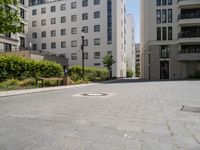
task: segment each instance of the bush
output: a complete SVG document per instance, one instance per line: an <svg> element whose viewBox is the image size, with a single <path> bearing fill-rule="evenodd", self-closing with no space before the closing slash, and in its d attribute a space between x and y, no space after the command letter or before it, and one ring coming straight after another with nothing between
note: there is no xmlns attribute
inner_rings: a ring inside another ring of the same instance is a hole
<svg viewBox="0 0 200 150"><path fill-rule="evenodd" d="M132 70L127 70L127 78L132 78L134 73L133 72Z"/></svg>
<svg viewBox="0 0 200 150"><path fill-rule="evenodd" d="M10 79L4 82L1 82L0 85L0 89L13 90L18 88L20 84L20 81L15 79Z"/></svg>
<svg viewBox="0 0 200 150"><path fill-rule="evenodd" d="M189 76L189 79L200 79L200 71L196 71L194 74L194 75Z"/></svg>
<svg viewBox="0 0 200 150"><path fill-rule="evenodd" d="M28 78L45 77L61 77L63 74L63 70L62 66L54 62L46 61L37 61L26 58L15 56L0 55L0 81L4 81L8 79L16 79L23 80Z"/></svg>
<svg viewBox="0 0 200 150"><path fill-rule="evenodd" d="M109 73L106 69L102 69L93 67L85 67L85 70L84 79L90 81L99 81L108 80L109 78ZM77 81L82 79L82 67L80 66L72 66L74 67L70 67L69 72L72 80L76 82Z"/></svg>

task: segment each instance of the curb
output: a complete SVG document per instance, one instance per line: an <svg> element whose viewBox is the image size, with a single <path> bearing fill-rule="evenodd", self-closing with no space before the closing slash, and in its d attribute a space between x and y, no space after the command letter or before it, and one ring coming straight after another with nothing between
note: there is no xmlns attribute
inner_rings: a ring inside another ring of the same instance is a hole
<svg viewBox="0 0 200 150"><path fill-rule="evenodd" d="M74 85L67 86L51 87L44 88L30 89L21 90L7 91L0 92L0 98L5 97L14 96L27 94L36 93L46 92L51 91L58 90L67 89L81 87L94 85L96 84L92 83L90 84Z"/></svg>

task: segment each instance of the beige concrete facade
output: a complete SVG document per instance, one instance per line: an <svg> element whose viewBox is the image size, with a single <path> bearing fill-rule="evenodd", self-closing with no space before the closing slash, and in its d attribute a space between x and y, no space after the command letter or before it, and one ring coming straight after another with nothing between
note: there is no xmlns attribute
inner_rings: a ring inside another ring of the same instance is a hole
<svg viewBox="0 0 200 150"><path fill-rule="evenodd" d="M195 75L200 71L200 7L200 0L179 0L177 3L177 0L166 0L166 2L161 0L141 0L141 53L141 77L145 79L152 80L172 80L185 79Z"/></svg>

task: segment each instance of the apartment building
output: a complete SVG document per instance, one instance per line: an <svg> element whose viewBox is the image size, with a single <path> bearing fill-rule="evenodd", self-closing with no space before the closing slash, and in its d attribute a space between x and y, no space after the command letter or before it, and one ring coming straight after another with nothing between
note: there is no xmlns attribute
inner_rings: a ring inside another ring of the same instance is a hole
<svg viewBox="0 0 200 150"><path fill-rule="evenodd" d="M19 0L19 6L10 5L9 7L12 9L19 9L19 14L21 18L22 24L24 24L24 28L22 32L23 33L11 34L13 33L8 33L4 35L0 35L0 52L6 52L17 51L25 48L26 46L26 40L25 36L27 32L28 26L27 28L28 10L28 1L24 0Z"/></svg>
<svg viewBox="0 0 200 150"><path fill-rule="evenodd" d="M200 0L141 0L141 11L142 15L141 20L141 69L142 77L146 79L155 80L163 80L184 79L189 77L200 71Z"/></svg>
<svg viewBox="0 0 200 150"><path fill-rule="evenodd" d="M127 55L127 70L131 70L135 73L136 72L135 67L136 62L135 53L135 28L134 19L132 14L128 14L126 18L126 45L127 51L126 49Z"/></svg>
<svg viewBox="0 0 200 150"><path fill-rule="evenodd" d="M102 58L108 53L112 53L116 61L112 68L113 72L113 76L120 77L126 77L126 38L126 7L125 0L29 0L29 25L28 40L29 44L33 50L44 50L55 53L65 55L69 60L69 65L71 66L81 64L82 57L81 46L82 45L81 32L83 29L85 38L84 44L85 54L84 52L85 65L88 66L104 67L102 62Z"/></svg>

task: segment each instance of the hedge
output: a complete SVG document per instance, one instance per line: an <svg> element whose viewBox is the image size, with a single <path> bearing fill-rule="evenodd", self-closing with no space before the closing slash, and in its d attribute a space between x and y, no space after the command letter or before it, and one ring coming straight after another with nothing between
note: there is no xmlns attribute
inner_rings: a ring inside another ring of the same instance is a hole
<svg viewBox="0 0 200 150"><path fill-rule="evenodd" d="M109 73L107 69L104 69L92 67L85 67L84 78L85 80L94 81L99 81L108 80L109 78ZM82 67L80 66L73 66L69 68L69 72L72 80L75 81L81 80L82 78Z"/></svg>
<svg viewBox="0 0 200 150"><path fill-rule="evenodd" d="M4 81L8 79L18 79L20 80L29 78L34 77L61 77L63 74L63 69L61 65L54 62L46 61L37 61L22 57L6 55L0 55L0 81Z"/></svg>

